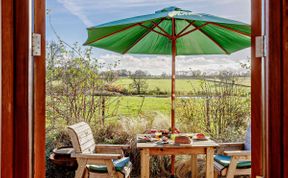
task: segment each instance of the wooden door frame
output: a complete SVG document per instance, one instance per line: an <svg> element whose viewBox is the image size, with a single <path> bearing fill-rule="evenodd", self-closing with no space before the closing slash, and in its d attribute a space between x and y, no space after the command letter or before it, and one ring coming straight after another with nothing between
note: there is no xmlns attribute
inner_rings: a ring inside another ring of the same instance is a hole
<svg viewBox="0 0 288 178"><path fill-rule="evenodd" d="M27 178L32 176L36 178L45 178L45 10L45 0L33 0L34 10L34 32L42 34L42 53L40 57L34 57L34 93L29 92L28 85L29 59L31 59L29 38L31 37L30 28L31 23L30 14L30 0L1 0L2 33L1 36L3 42L1 47L2 51L1 58L2 65L1 72L1 90L2 88L1 102L1 178ZM29 113L28 100L29 96L33 96L34 103L36 103L30 116L33 115L33 128L29 123ZM30 131L34 132L33 137L29 134ZM30 160L31 152L33 154L31 162ZM33 147L30 147L31 143L33 143Z"/></svg>
<svg viewBox="0 0 288 178"><path fill-rule="evenodd" d="M14 58L13 37L14 39L13 30L13 20L12 22L13 16L13 2L8 0L2 0L1 3L2 22L1 26L2 30L2 42L4 41L6 42L1 44L2 50L1 58L2 62L2 67L1 72L2 76L1 87L2 87L1 106L1 150L6 150L1 152L1 178L13 178L13 138L14 137L13 130L14 104L13 100L14 96L13 93L14 89L13 79L14 81Z"/></svg>
<svg viewBox="0 0 288 178"><path fill-rule="evenodd" d="M280 0L276 1L270 0L265 0L265 32L267 35L267 56L265 59L265 74L266 90L265 97L266 95L265 106L266 132L265 145L266 149L265 160L266 158L265 171L266 177L288 177L288 165L287 161L288 155L288 113L288 52L288 5L287 0Z"/></svg>
<svg viewBox="0 0 288 178"><path fill-rule="evenodd" d="M33 170L34 170L34 178L45 178L45 174L46 166L45 162L46 142L45 143L46 138L45 125L46 121L45 112L46 112L45 108L46 102L45 103L46 93L46 67L45 63L46 57L46 42L45 38L46 34L46 0L34 0L34 32L41 34L42 38L41 39L41 56L35 57L34 66L34 103L36 103L34 106L34 129L33 127L34 133L34 162L35 162Z"/></svg>
<svg viewBox="0 0 288 178"><path fill-rule="evenodd" d="M262 166L263 161L262 156L263 158L263 138L262 133L263 127L263 116L262 111L263 113L262 107L263 109L262 100L262 58L256 57L256 50L255 48L256 44L255 38L262 35L262 0L251 0L251 22L252 26L251 47L251 126L252 148L252 176L253 178L257 176L263 175L263 164Z"/></svg>
<svg viewBox="0 0 288 178"><path fill-rule="evenodd" d="M275 0L265 0L266 4L266 13L268 45L268 55L265 60L266 78L266 99L265 112L261 109L263 104L261 95L262 87L261 77L262 72L261 67L261 60L255 57L255 35L261 35L261 0L252 0L252 30L253 34L252 39L252 72L251 77L253 81L251 85L252 105L251 109L252 125L252 177L262 175L263 167L267 167L265 173L267 177L283 176L288 175L288 166L284 158L288 156L288 131L282 128L288 127L288 93L282 91L287 91L288 87L288 60L284 60L288 53L287 46L287 28L287 0L273 1ZM29 142L28 133L28 109L27 105L28 95L27 79L28 65L27 61L28 55L27 33L29 23L27 19L29 11L27 4L28 0L2 0L1 4L2 16L2 41L6 42L2 44L2 79L1 114L2 118L1 129L1 177L6 178L19 177L19 175L24 178L29 177L29 163L26 164L29 159L27 155ZM34 115L33 128L34 134L33 141L34 163L33 171L34 177L41 178L45 178L45 70L45 0L34 0L34 30L42 35L42 56L35 58L34 67L34 85L35 89L34 100ZM263 138L261 133L262 127L262 117L265 117L267 124L265 142L267 153L265 158L266 164L262 166L262 151Z"/></svg>

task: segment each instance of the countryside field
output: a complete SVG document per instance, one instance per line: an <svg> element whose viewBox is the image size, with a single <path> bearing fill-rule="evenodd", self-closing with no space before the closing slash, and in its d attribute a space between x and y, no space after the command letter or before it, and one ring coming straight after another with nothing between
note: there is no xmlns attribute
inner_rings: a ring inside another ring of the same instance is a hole
<svg viewBox="0 0 288 178"><path fill-rule="evenodd" d="M170 115L171 101L170 97L171 79L144 79L148 85L147 92L149 94L135 95L105 96L105 118L109 121L115 121L115 119L122 117L136 117L140 115L145 115L153 113L157 113L169 117ZM192 90L201 90L201 84L204 80L196 79L176 79L176 103L180 101L182 96L194 97L196 96L189 95L189 93L194 91ZM113 84L126 89L129 91L132 89L128 86L133 82L131 78L120 78ZM236 84L245 85L249 85L251 79L242 77L243 78L237 78ZM158 87L162 92L166 92L166 94L161 96L153 96L148 92L154 90ZM195 102L200 101L203 99L199 98L193 101ZM242 87L249 91L251 89L248 87ZM216 82L211 82L207 82L213 84ZM50 100L50 97L47 97L47 100ZM101 112L99 110L99 118ZM217 80L215 85L217 87ZM205 80L210 80L209 78Z"/></svg>
<svg viewBox="0 0 288 178"><path fill-rule="evenodd" d="M134 117L144 113L155 112L161 113L165 115L169 116L170 112L170 103L171 103L170 99L169 94L165 97L156 97L144 96L129 96L113 97L109 97L107 101L107 118L114 118L115 116L119 116ZM199 90L201 87L201 80L195 79L177 79L176 84L176 89L177 93L186 94L194 90ZM156 90L154 89L158 88L163 91L170 93L171 83L171 79L145 79L148 85L147 91ZM132 82L132 80L128 78L121 78L114 83L117 85L123 87L129 90L129 86ZM245 85L250 86L250 78L238 78L236 83L241 85ZM250 90L249 86L244 89ZM180 99L178 97L178 102Z"/></svg>
<svg viewBox="0 0 288 178"><path fill-rule="evenodd" d="M176 79L176 92L179 93L184 94L184 95L194 90L198 90L201 89L201 82L204 80L196 79ZM157 78L153 79L142 79L145 80L148 86L148 91L154 90L158 88L162 91L169 93L171 92L171 79L166 79ZM129 85L133 82L132 79L128 78L119 78L114 84L130 90L130 89ZM235 78L235 83L238 84L247 86L249 89L250 83L250 77L237 77L239 78ZM206 80L216 81L217 82L219 80L211 79L207 78Z"/></svg>
<svg viewBox="0 0 288 178"><path fill-rule="evenodd" d="M179 92L185 92L185 93L189 92L193 89L200 89L200 86L201 80L195 79L177 79L176 82L176 90ZM148 85L148 91L150 90L154 90L157 88L158 88L162 91L170 93L171 91L171 79L144 79ZM126 78L121 78L114 83L117 85L119 85L129 90L129 86L132 82L132 79Z"/></svg>
<svg viewBox="0 0 288 178"><path fill-rule="evenodd" d="M114 102L109 105L107 109L108 111L108 116L113 116L111 117L118 115L129 117L134 117L147 112L159 112L166 115L169 115L170 111L170 98L164 98L148 97L128 96L123 96L118 98L114 97L111 97L108 102L114 100Z"/></svg>

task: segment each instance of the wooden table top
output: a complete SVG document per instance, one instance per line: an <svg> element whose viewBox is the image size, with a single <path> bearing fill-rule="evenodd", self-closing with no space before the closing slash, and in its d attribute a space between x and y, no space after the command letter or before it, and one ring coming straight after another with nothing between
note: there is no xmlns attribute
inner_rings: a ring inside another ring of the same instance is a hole
<svg viewBox="0 0 288 178"><path fill-rule="evenodd" d="M208 147L218 147L219 145L214 141L210 139L204 140L197 140L193 139L191 144L176 144L172 143L166 144L158 144L155 142L137 143L137 148L143 149L144 148L191 148L195 147L196 148L203 147L207 148ZM141 136L143 137L146 134L141 134L137 135L137 139L138 141L138 137Z"/></svg>

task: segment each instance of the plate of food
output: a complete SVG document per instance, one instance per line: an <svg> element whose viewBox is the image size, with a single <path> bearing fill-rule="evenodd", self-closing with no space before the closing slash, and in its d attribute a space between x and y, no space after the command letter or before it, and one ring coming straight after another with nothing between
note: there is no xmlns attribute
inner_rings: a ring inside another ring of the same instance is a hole
<svg viewBox="0 0 288 178"><path fill-rule="evenodd" d="M143 143L152 142L153 140L151 139L154 139L149 136L145 135L145 136L138 137L137 142L139 143Z"/></svg>
<svg viewBox="0 0 288 178"><path fill-rule="evenodd" d="M194 140L207 140L211 137L206 136L202 133L196 133L193 137Z"/></svg>
<svg viewBox="0 0 288 178"><path fill-rule="evenodd" d="M163 136L160 141L156 142L156 144L161 144L159 145L165 144L169 144L169 139L165 136Z"/></svg>

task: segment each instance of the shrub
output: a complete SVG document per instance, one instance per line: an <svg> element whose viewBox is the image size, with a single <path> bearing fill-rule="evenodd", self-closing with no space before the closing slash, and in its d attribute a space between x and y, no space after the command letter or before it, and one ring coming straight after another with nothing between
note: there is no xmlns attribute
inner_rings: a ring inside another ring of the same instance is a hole
<svg viewBox="0 0 288 178"><path fill-rule="evenodd" d="M214 139L218 141L238 141L243 140L249 120L250 116L250 97L249 92L245 89L235 85L222 83L215 86L215 84L203 81L201 85L201 91L194 91L197 93L201 92L205 97L201 97L187 98L181 100L177 104L177 110L179 127L188 132L201 132L211 136Z"/></svg>

